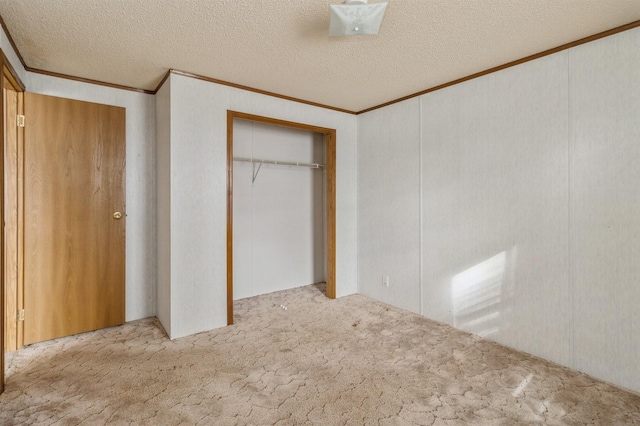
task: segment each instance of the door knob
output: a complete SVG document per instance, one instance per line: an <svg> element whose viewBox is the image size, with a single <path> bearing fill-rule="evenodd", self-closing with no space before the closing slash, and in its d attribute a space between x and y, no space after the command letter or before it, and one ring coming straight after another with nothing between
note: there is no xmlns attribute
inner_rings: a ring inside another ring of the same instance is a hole
<svg viewBox="0 0 640 426"><path fill-rule="evenodd" d="M116 212L113 214L113 218L117 220L122 218L122 213L120 212Z"/></svg>

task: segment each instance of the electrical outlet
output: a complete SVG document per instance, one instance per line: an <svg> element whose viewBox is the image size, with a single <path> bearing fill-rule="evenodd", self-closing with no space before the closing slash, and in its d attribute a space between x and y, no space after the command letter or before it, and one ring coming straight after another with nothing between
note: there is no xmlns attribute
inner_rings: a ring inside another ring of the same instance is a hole
<svg viewBox="0 0 640 426"><path fill-rule="evenodd" d="M382 278L382 285L386 287L389 287L389 276L387 275L383 275Z"/></svg>

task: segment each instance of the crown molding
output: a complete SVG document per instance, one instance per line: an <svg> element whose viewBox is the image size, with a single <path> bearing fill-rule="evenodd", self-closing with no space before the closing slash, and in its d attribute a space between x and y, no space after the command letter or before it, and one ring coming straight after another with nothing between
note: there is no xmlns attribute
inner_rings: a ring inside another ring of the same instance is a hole
<svg viewBox="0 0 640 426"><path fill-rule="evenodd" d="M37 69L25 66L25 70L29 72L50 76L59 78L81 82L96 85L104 86L117 89L131 91L141 93L154 95L157 91L132 87L85 78L71 75L48 71L47 70Z"/></svg>
<svg viewBox="0 0 640 426"><path fill-rule="evenodd" d="M1 15L0 24L20 61L26 71L65 79L147 94L155 95L171 74L175 74L265 95L304 104L349 114L357 115L365 113L442 89L518 65L553 54L587 43L635 28L640 26L640 20L636 21L571 42L541 52L454 80L390 101L358 111L354 111L309 101L264 90L238 84L176 69L169 69L154 90L149 90L110 83L64 74L29 67L25 62L14 41ZM6 65L13 69L9 61L5 61Z"/></svg>
<svg viewBox="0 0 640 426"><path fill-rule="evenodd" d="M327 109L349 114L356 115L355 111L340 108L322 104L301 99L271 92L246 86L205 76L174 69L170 69L158 88L156 88L156 92L168 77L168 74L172 74L184 76L231 87L237 88L243 90L278 98L290 101Z"/></svg>

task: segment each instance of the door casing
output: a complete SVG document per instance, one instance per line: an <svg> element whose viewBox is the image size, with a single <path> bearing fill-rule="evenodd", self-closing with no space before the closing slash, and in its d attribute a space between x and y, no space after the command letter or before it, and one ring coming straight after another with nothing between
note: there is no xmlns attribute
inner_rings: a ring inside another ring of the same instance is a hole
<svg viewBox="0 0 640 426"><path fill-rule="evenodd" d="M15 317L11 318L7 322L7 303L11 303L12 307L16 304L15 309L19 308L20 298L18 294L21 290L20 277L18 273L16 288L12 288L12 294L16 296L10 300L6 299L7 290L5 278L6 271L5 258L6 253L5 246L5 235L4 228L0 234L0 394L5 390L5 353L6 347L5 342L7 326L19 331L19 323ZM1 49L0 50L0 67L2 71L2 78L0 78L0 93L4 93L5 89L16 92L16 107L13 111L23 115L22 93L26 90L24 85ZM8 182L5 178L5 169L4 165L5 159L6 129L16 122L16 117L8 117L4 100L0 105L0 131L3 141L3 149L0 149L0 223L5 224L5 205L4 200ZM22 132L19 128L16 135L18 146L21 145ZM15 177L16 187L18 177ZM18 190L17 197L21 195ZM20 268L16 266L19 272Z"/></svg>

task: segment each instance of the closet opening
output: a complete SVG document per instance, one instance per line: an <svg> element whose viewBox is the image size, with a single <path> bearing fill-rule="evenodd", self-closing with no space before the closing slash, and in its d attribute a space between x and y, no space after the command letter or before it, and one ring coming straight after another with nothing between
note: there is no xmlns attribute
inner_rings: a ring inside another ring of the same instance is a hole
<svg viewBox="0 0 640 426"><path fill-rule="evenodd" d="M335 299L335 214L336 130L232 111L228 111L227 122L227 323L233 324L233 300L314 284L326 283L326 297Z"/></svg>

